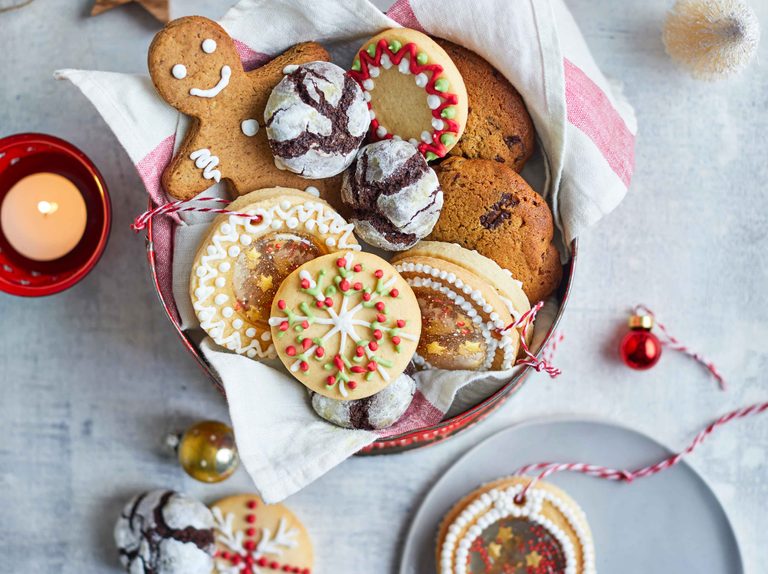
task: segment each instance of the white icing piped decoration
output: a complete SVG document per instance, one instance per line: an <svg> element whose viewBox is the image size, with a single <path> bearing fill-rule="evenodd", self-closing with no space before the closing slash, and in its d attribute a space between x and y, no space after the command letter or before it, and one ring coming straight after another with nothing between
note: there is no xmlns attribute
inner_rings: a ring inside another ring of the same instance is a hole
<svg viewBox="0 0 768 574"><path fill-rule="evenodd" d="M203 52L210 54L216 51L217 47L216 41L212 39L205 39L202 43L201 47Z"/></svg>
<svg viewBox="0 0 768 574"><path fill-rule="evenodd" d="M287 221L296 221L298 229L305 229L312 234L315 228L322 236L332 232L332 236L320 240L333 239L340 249L360 250L360 246L354 243L354 226L343 219L339 214L320 202L310 201L296 204L286 201L268 208L244 209L249 218L232 215L221 223L210 238L210 244L200 259L192 276L192 304L201 326L217 344L252 358L274 357L275 353L269 332L259 340L257 330L249 322L246 316L235 312L229 317L225 317L223 305L230 300L226 293L216 293L217 280L221 278L220 273L229 273L234 269L230 259L239 255L243 236L258 237L272 229L279 228ZM240 319L244 324L236 328L233 323ZM257 216L261 216L261 220L254 224Z"/></svg>
<svg viewBox="0 0 768 574"><path fill-rule="evenodd" d="M466 313L478 327L483 338L486 343L486 355L483 370L491 369L497 350L501 349L503 355L501 369L505 370L513 367L516 358L513 347L513 342L508 333L504 332L498 342L492 333L498 328L496 323L484 309L493 309L483 297L481 291L472 289L451 273L446 273L427 264L415 264L407 262L395 264L395 269L401 273L417 273L431 276L440 280L434 281L428 277L415 277L405 276L406 281L411 287L431 289L445 295ZM490 319L484 322L478 312L482 312ZM471 302L467 300L456 291L469 295ZM421 361L426 364L425 360L420 357ZM447 282L445 286L441 281Z"/></svg>
<svg viewBox="0 0 768 574"><path fill-rule="evenodd" d="M379 125L376 130L376 134L378 138L383 138L387 135L388 131L387 130L383 125Z"/></svg>
<svg viewBox="0 0 768 574"><path fill-rule="evenodd" d="M220 78L216 85L211 88L206 89L194 88L190 88L190 95L199 97L212 98L218 95L221 91L228 86L231 75L231 69L227 64L221 67Z"/></svg>
<svg viewBox="0 0 768 574"><path fill-rule="evenodd" d="M221 176L221 172L214 168L219 165L219 158L211 154L210 150L206 148L202 148L191 153L189 158L195 161L195 166L198 168L203 170L203 177L206 179L213 179L216 183L220 182Z"/></svg>
<svg viewBox="0 0 768 574"><path fill-rule="evenodd" d="M251 137L257 134L260 126L258 121L254 119L246 119L241 122L241 129L244 135L248 137Z"/></svg>
<svg viewBox="0 0 768 574"><path fill-rule="evenodd" d="M422 72L422 73L417 74L415 77L415 82L417 86L421 88L425 88L428 82L428 78L427 75Z"/></svg>
<svg viewBox="0 0 768 574"><path fill-rule="evenodd" d="M298 69L298 65L293 64L289 64L284 67L282 71L284 75L290 74L297 70Z"/></svg>
<svg viewBox="0 0 768 574"><path fill-rule="evenodd" d="M593 545L585 530L586 518L581 510L567 504L553 493L535 487L528 491L525 502L521 504L515 502L515 498L522 490L523 486L518 484L506 489L494 489L485 493L465 508L448 528L440 550L440 574L467 574L470 548L473 540L492 524L509 517L522 518L539 525L549 532L558 543L565 558L565 574L577 574L577 555L573 544L565 531L542 514L544 502L551 504L563 517L576 535L582 555L583 574L596 574L596 569Z"/></svg>
<svg viewBox="0 0 768 574"><path fill-rule="evenodd" d="M441 98L438 96L434 94L430 94L427 98L427 104L429 108L433 110L438 108L441 104Z"/></svg>
<svg viewBox="0 0 768 574"><path fill-rule="evenodd" d="M313 186L307 186L309 187L305 188L305 192L316 197L320 197L320 191L317 187Z"/></svg>
<svg viewBox="0 0 768 574"><path fill-rule="evenodd" d="M367 79L363 81L363 86L364 90L368 91L372 91L374 88L374 84L373 80L369 79Z"/></svg>
<svg viewBox="0 0 768 574"><path fill-rule="evenodd" d="M187 69L185 65L181 64L175 64L172 68L171 72L174 78L179 79L179 80L184 79L187 75Z"/></svg>

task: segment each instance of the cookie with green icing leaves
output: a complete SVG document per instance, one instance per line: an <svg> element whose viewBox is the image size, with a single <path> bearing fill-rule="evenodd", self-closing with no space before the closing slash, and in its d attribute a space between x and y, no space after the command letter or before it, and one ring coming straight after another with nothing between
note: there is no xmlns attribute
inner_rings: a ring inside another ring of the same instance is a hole
<svg viewBox="0 0 768 574"><path fill-rule="evenodd" d="M406 282L390 264L374 254L347 250L319 257L302 265L284 280L273 299L270 321L273 342L279 358L293 375L312 391L333 399L348 400L362 399L378 392L397 379L408 365L417 347L421 330L421 315L416 297Z"/></svg>
<svg viewBox="0 0 768 574"><path fill-rule="evenodd" d="M425 34L412 29L398 28L384 31L367 41L354 58L350 74L361 86L371 114L371 132L374 140L394 138L406 140L417 146L429 161L442 157L454 146L464 131L468 113L468 96L461 74L445 50Z"/></svg>

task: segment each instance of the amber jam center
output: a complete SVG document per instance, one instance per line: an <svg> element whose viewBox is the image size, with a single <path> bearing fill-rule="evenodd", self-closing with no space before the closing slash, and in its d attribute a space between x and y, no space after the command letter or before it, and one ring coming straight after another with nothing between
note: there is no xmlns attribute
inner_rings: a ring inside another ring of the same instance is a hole
<svg viewBox="0 0 768 574"><path fill-rule="evenodd" d="M267 329L272 301L279 286L288 275L301 265L327 252L312 236L299 233L283 233L275 232L263 236L242 250L235 263L233 274L233 289L238 305L238 309L252 323Z"/></svg>
<svg viewBox="0 0 768 574"><path fill-rule="evenodd" d="M483 367L488 349L486 341L479 326L451 300L443 294L427 288L415 287L414 291L422 313L422 332L416 352L435 368L454 370L476 370Z"/></svg>
<svg viewBox="0 0 768 574"><path fill-rule="evenodd" d="M468 558L468 571L474 574L551 574L565 572L566 564L565 556L559 542L549 531L539 524L521 518L505 518L489 526L473 541Z"/></svg>

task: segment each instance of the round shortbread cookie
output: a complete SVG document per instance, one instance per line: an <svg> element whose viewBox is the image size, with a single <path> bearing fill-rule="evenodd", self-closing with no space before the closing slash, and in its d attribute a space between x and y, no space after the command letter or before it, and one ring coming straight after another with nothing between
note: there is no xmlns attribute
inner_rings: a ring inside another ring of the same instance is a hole
<svg viewBox="0 0 768 574"><path fill-rule="evenodd" d="M446 51L425 34L412 29L397 28L384 31L367 41L355 57L350 74L361 86L371 111L371 130L373 139L400 138L415 144L429 161L445 156L461 137L467 121L468 99L462 76Z"/></svg>
<svg viewBox="0 0 768 574"><path fill-rule="evenodd" d="M457 246L443 249L444 245L436 242L422 242L414 248L395 257L392 262L415 292L422 315L422 333L413 363L422 368L435 368L451 370L505 370L514 366L519 346L519 332L514 329L502 330L514 321L505 301L489 277L494 275L492 261ZM471 267L461 260L474 262ZM463 257L452 258L463 253Z"/></svg>
<svg viewBox="0 0 768 574"><path fill-rule="evenodd" d="M378 392L395 380L405 370L415 351L421 330L421 317L417 300L411 288L389 263L372 253L345 251L324 256L305 263L284 280L274 298L269 322L278 356L292 374L312 391L334 399L351 400L365 398Z"/></svg>
<svg viewBox="0 0 768 574"><path fill-rule="evenodd" d="M276 356L268 323L272 299L283 279L303 263L340 249L360 250L353 233L353 228L325 202L302 191L285 188L272 188L256 191L241 197L229 205L228 211L252 214L252 218L225 214L216 218L207 237L202 243L195 258L190 279L190 291L193 307L202 327L217 344L252 358L272 358Z"/></svg>
<svg viewBox="0 0 768 574"><path fill-rule="evenodd" d="M249 572L311 574L314 560L312 544L308 533L302 522L283 504L265 504L255 495L242 494L228 497L210 506L213 514L216 546L215 574L239 574Z"/></svg>
<svg viewBox="0 0 768 574"><path fill-rule="evenodd" d="M595 574L594 546L590 529L584 514L576 502L562 490L549 483L539 482L528 491L524 501L517 501L516 497L532 479L514 476L492 482L467 495L452 508L441 523L437 538L436 562L438 574L477 574L481 573L540 574L560 573L575 574Z"/></svg>

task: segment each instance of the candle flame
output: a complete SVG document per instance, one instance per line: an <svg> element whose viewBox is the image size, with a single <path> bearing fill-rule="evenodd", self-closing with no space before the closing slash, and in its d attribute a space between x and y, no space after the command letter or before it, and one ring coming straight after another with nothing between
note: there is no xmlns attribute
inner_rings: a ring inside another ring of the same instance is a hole
<svg viewBox="0 0 768 574"><path fill-rule="evenodd" d="M44 201L39 201L37 207L39 212L45 216L53 213L58 210L58 204L54 202Z"/></svg>

